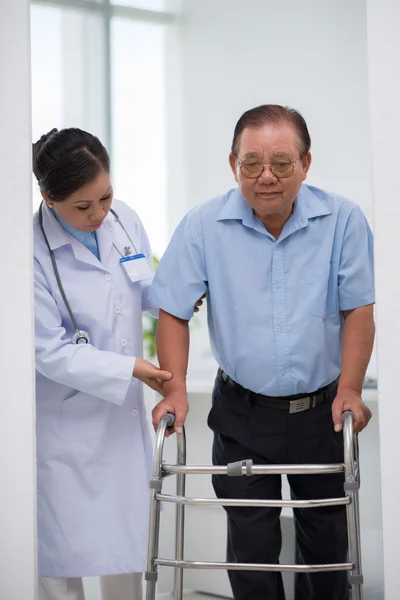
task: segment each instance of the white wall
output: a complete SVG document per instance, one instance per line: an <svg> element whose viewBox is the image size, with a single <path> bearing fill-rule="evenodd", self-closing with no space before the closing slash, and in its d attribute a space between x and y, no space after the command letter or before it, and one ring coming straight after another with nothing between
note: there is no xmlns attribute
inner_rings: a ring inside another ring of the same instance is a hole
<svg viewBox="0 0 400 600"><path fill-rule="evenodd" d="M400 216L398 177L400 161L400 84L398 75L400 71L400 40L398 28L400 21L400 5L397 0L367 0L370 108L372 131L372 164L374 207L377 318L377 344L379 383L379 404L383 524L385 587L385 600L397 600L399 596L398 560L400 532L399 507L400 487L400 446L398 441L400 416L398 373L398 359L400 355L400 322L399 318L400 278L399 258L400 254L400 237L398 231Z"/></svg>
<svg viewBox="0 0 400 600"><path fill-rule="evenodd" d="M366 18L364 0L317 0L276 2L272 0L188 0L184 3L182 35L185 151L186 157L186 206L190 207L226 190L234 184L227 162L234 126L242 112L261 103L277 103L290 105L302 112L308 123L311 134L314 159L309 182L348 195L362 206L370 217L371 209L367 73Z"/></svg>
<svg viewBox="0 0 400 600"><path fill-rule="evenodd" d="M2 201L2 216L0 220L0 259L2 280L0 299L1 360L0 365L1 397L0 441L0 598L7 600L33 600L36 582L35 569L36 542L35 537L36 514L35 509L35 454L34 435L32 281L32 212L30 162L31 151L30 140L31 111L30 106L29 25L29 0L1 0L0 5L0 166Z"/></svg>

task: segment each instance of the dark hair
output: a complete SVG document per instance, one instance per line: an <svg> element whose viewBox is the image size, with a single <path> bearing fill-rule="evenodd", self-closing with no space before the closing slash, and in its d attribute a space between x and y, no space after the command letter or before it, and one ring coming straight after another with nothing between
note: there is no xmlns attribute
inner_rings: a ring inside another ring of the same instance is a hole
<svg viewBox="0 0 400 600"><path fill-rule="evenodd" d="M235 127L231 150L232 154L238 157L238 153L241 135L245 128L249 127L258 128L270 123L274 123L287 122L295 127L300 143L299 151L302 157L309 152L311 145L311 140L305 119L298 111L289 107L279 105L267 104L246 111L239 119Z"/></svg>
<svg viewBox="0 0 400 600"><path fill-rule="evenodd" d="M44 135L33 145L33 172L37 179L40 188L54 201L62 201L77 190L94 179L103 170L109 173L110 167L109 156L105 148L97 137L78 128L67 128L59 131L55 129Z"/></svg>

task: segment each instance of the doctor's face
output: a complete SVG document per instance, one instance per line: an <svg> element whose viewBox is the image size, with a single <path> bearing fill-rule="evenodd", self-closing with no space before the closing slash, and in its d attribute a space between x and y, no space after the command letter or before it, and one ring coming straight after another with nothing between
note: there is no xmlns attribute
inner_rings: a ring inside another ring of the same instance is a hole
<svg viewBox="0 0 400 600"><path fill-rule="evenodd" d="M262 221L274 216L280 215L285 219L289 218L292 212L294 202L302 183L305 179L311 162L311 153L301 156L301 142L294 127L289 123L283 122L267 124L257 128L247 127L241 133L238 156L231 154L229 160L235 179L239 186L245 200L253 209L257 217Z"/></svg>
<svg viewBox="0 0 400 600"><path fill-rule="evenodd" d="M69 226L82 231L91 232L100 228L104 219L107 215L110 209L113 197L113 192L110 181L110 176L108 172L102 170L92 181L82 187L62 201L53 201L43 193L42 195L48 206L54 209L61 219L66 222Z"/></svg>

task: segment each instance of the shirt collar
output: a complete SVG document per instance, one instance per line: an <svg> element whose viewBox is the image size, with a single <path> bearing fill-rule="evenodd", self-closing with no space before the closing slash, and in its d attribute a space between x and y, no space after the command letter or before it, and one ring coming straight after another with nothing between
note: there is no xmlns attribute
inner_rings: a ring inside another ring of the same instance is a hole
<svg viewBox="0 0 400 600"><path fill-rule="evenodd" d="M318 189L308 185L302 184L296 199L293 215L297 215L298 219L303 221L306 226L308 220L318 217L330 215L332 213L327 204L325 199L320 196Z"/></svg>
<svg viewBox="0 0 400 600"><path fill-rule="evenodd" d="M227 220L241 220L245 226L253 223L254 217L253 209L250 206L245 200L241 193L239 188L234 188L228 192L226 201L220 211L217 219L218 221Z"/></svg>
<svg viewBox="0 0 400 600"><path fill-rule="evenodd" d="M314 218L331 214L331 212L323 199L318 196L318 189L302 184L295 201L293 213L289 220L293 221L297 224L297 228L301 228L307 226L308 220ZM227 199L220 211L217 220L240 220L245 225L254 227L255 222L257 220L250 205L246 202L241 193L238 187L228 192Z"/></svg>

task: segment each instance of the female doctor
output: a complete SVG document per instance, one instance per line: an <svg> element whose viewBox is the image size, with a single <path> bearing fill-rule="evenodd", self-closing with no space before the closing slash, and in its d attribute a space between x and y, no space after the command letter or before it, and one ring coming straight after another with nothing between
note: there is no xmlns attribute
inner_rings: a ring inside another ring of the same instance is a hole
<svg viewBox="0 0 400 600"><path fill-rule="evenodd" d="M34 247L37 428L37 474L39 600L84 600L82 576L100 576L102 600L141 600L141 573L145 570L148 527L148 485L150 478L151 444L143 403L141 381L161 392L161 384L171 376L142 358L142 312L152 310L147 294L152 275L152 256L147 236L136 213L123 203L113 199L107 151L96 137L78 129L53 130L33 145L33 169L44 201L34 219Z"/></svg>

